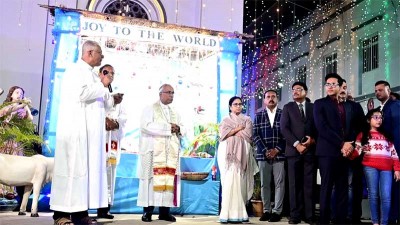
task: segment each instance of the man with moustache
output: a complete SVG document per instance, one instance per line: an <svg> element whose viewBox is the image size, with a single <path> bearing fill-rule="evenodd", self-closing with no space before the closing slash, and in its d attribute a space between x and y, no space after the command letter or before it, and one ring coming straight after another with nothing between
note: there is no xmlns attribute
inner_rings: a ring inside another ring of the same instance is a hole
<svg viewBox="0 0 400 225"><path fill-rule="evenodd" d="M390 98L390 92L391 94L390 85L387 81L380 80L375 83L375 95L377 99L381 102L380 109L383 113L384 119L382 124L385 131L393 138L395 148L399 154L400 152L400 101L394 100Z"/></svg>
<svg viewBox="0 0 400 225"><path fill-rule="evenodd" d="M383 119L382 126L384 131L393 139L393 143L396 150L399 155L400 151L400 101L391 99L390 96L391 91L390 88L390 84L386 81L380 80L375 83L375 97L382 103L379 107L383 114ZM399 221L399 196L400 188L398 182L392 182L392 194L391 209L389 219L389 223L394 224Z"/></svg>
<svg viewBox="0 0 400 225"><path fill-rule="evenodd" d="M353 139L349 140L345 137L346 125L346 113L344 105L338 101L338 95L343 82L342 78L337 74L328 74L325 78L325 88L327 97L316 100L314 104L314 120L318 133L316 147L316 153L318 160L321 178L320 205L320 224L330 224L330 205L333 186L335 186L335 200L336 224L346 224L348 197L348 160L346 157L353 151Z"/></svg>
<svg viewBox="0 0 400 225"><path fill-rule="evenodd" d="M313 104L306 101L306 97L308 89L305 83L301 82L295 82L292 86L292 90L293 102L289 102L284 106L280 122L280 126L281 132L286 141L285 156L287 160L288 166L289 192L290 206L290 215L289 224L297 224L301 222L301 217L305 218L305 223L313 223L314 219L314 200L313 196L315 189L316 166L315 157L315 147L316 129L314 124L313 109Z"/></svg>
<svg viewBox="0 0 400 225"><path fill-rule="evenodd" d="M145 108L143 111L141 119L141 128L139 154L140 165L139 178L139 185L137 205L144 207L144 213L141 219L144 222L151 222L153 211L155 206L159 206L159 219L168 221L175 222L176 218L170 214L170 207L179 207L180 201L180 177L178 169L180 160L179 161L180 142L182 127L180 116L170 105L173 101L174 95L174 88L169 84L163 84L159 90L159 101Z"/></svg>
<svg viewBox="0 0 400 225"><path fill-rule="evenodd" d="M348 208L348 213L347 218L354 224L361 224L362 208L363 186L362 182L363 176L363 167L361 163L362 157L357 158L349 161L349 175L348 180L349 184L348 201L349 201ZM356 141L355 140L358 134L362 131L363 125L366 120L364 112L360 104L350 100L348 100L349 95L348 94L347 83L345 79L343 79L343 83L340 89L339 96L339 102L343 103L345 108L346 116L346 123L344 135L346 140Z"/></svg>
<svg viewBox="0 0 400 225"><path fill-rule="evenodd" d="M281 215L283 207L283 201L285 193L285 175L284 162L285 158L284 153L284 140L280 130L280 121L282 113L282 110L277 107L278 102L277 93L275 90L269 90L264 93L264 103L267 108L256 114L253 127L253 139L256 145L257 149L256 159L258 162L260 172L261 184L261 195L264 207L264 212L260 219L262 221L277 222L281 220ZM271 177L274 176L275 192L274 208L271 210Z"/></svg>
<svg viewBox="0 0 400 225"><path fill-rule="evenodd" d="M50 208L55 211L53 217L55 225L66 224L97 224L97 221L88 217L88 209L107 207L107 183L105 153L105 110L115 104L119 104L121 100L111 96L107 87L113 80L113 76L105 76L101 78L92 69L96 66L100 66L103 58L102 50L99 44L93 41L87 41L82 45L82 57L74 64L67 68L63 76L60 89L60 99L56 138L56 147L54 159L54 172L51 189Z"/></svg>

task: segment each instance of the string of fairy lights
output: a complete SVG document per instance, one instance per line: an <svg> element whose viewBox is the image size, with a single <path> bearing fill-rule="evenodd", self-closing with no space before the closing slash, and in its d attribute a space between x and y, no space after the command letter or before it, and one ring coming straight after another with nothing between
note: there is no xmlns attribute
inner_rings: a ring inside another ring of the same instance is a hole
<svg viewBox="0 0 400 225"><path fill-rule="evenodd" d="M383 54L379 54L381 58L379 67L384 69L384 78L389 80L391 76L391 71L393 51L393 34L398 34L400 0L333 0L326 6L319 6L304 19L300 21L297 15L300 5L288 0L277 0L272 4L267 4L268 0L244 0L244 8L248 9L253 7L255 11L245 10L244 24L249 24L244 28L245 32L253 34L254 39L243 44L242 95L246 99L262 98L265 90L272 88L280 88L292 84L297 78L293 74L297 73L298 68L306 65L306 79L307 85L320 88L310 89L309 95L316 95L323 92L321 68L326 66L324 59L326 55L332 52L337 54L338 66L338 71L343 71L350 80L350 89L356 89L358 76L357 70L361 39L369 38L376 33L379 37L379 42L383 43ZM207 8L212 6L212 0L201 0L201 4L199 24L201 28L206 28L205 23ZM182 0L175 0L175 23L180 24L179 17L183 6ZM232 20L235 13L232 0L226 0L226 5L231 8L227 18L232 29ZM382 18L374 21L357 31L351 30L356 26L382 14ZM282 23L286 17L293 17L293 27L282 31ZM316 29L308 29L330 15L335 16ZM22 15L24 11L21 0L18 25L23 27ZM336 41L321 47L318 46L338 36ZM353 6L345 12L341 12L342 8L352 2ZM362 73L360 80L368 79L369 73ZM314 0L314 4L321 3L321 0ZM272 31L266 31L268 27L272 27ZM361 90L361 94L365 94L367 90ZM299 36L296 40L292 40L295 36ZM301 58L303 53L309 53Z"/></svg>
<svg viewBox="0 0 400 225"><path fill-rule="evenodd" d="M242 82L242 96L246 101L261 99L266 89L278 89L292 84L297 78L294 74L299 67L306 65L306 81L308 86L320 88L309 90L309 95L319 98L318 94L323 93L323 78L321 70L326 67L325 57L330 54L336 54L337 70L343 72L351 85L350 89L357 89L358 66L359 62L360 42L369 38L374 34L378 35L383 47L382 62L379 66L384 68L384 78L390 81L391 74L393 42L398 37L400 0L385 0L381 1L369 0L357 0L335 1L327 6L318 7L305 19L299 22L294 14L294 25L282 32L278 31L284 14L276 14L280 18L270 18L269 22L266 15L259 16L248 14L248 21L244 24L250 24L252 30L257 35L254 41L244 45L243 55ZM261 33L261 23L257 23L258 18L264 20L263 24L274 23L275 32L270 39L260 38ZM272 8L278 10L285 4L291 4L287 1L282 0L276 2ZM373 18L377 19L357 29L353 28ZM325 19L328 20L320 26L313 29L309 28ZM362 73L362 79L368 79L369 73ZM352 4L348 10L342 11L348 4ZM271 8L261 7L261 11L266 10L271 11ZM362 89L360 94L367 94L366 90ZM251 4L250 0L244 3ZM302 53L308 53L302 57ZM286 90L290 93L290 87ZM291 97L289 93L287 101ZM378 18L382 14L382 19Z"/></svg>

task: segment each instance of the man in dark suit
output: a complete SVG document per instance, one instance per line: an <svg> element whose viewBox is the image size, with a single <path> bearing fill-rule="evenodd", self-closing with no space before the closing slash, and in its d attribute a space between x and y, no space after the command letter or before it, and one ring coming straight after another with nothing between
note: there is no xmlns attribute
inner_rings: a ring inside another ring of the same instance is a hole
<svg viewBox="0 0 400 225"><path fill-rule="evenodd" d="M341 77L337 74L328 74L325 78L325 88L327 95L325 98L318 99L314 104L314 121L318 132L316 147L316 154L318 160L321 178L320 205L320 224L330 224L330 203L333 186L335 186L335 199L336 223L341 224L346 224L348 197L348 159L346 158L353 150L354 139L349 140L345 137L346 127L346 113L344 104L340 103L338 99L338 95L343 81Z"/></svg>
<svg viewBox="0 0 400 225"><path fill-rule="evenodd" d="M289 193L290 207L290 215L289 224L297 224L301 222L301 218L303 213L306 223L312 223L314 219L314 202L313 193L315 190L315 177L316 173L315 160L315 145L316 129L314 124L313 109L313 104L306 102L306 97L308 89L305 83L299 82L295 82L292 86L293 101L286 104L283 108L281 119L281 132L286 141L285 155L288 163Z"/></svg>
<svg viewBox="0 0 400 225"><path fill-rule="evenodd" d="M393 140L394 146L398 155L400 152L400 101L391 99L390 96L390 84L386 81L381 80L375 83L375 95L377 99L381 102L380 108L383 114L383 121L382 125L383 129L389 136ZM389 219L389 223L394 223L399 222L399 202L400 190L398 182L392 182L392 194L391 209Z"/></svg>
<svg viewBox="0 0 400 225"><path fill-rule="evenodd" d="M256 114L253 127L253 139L257 147L256 159L258 162L260 172L261 186L261 194L264 207L264 212L260 219L262 221L277 222L281 220L281 215L283 207L283 201L285 192L284 145L284 141L280 131L280 121L282 110L277 107L278 102L277 93L275 90L269 90L264 93L264 103L267 108ZM271 178L274 177L275 192L274 209L271 208Z"/></svg>
<svg viewBox="0 0 400 225"><path fill-rule="evenodd" d="M362 156L357 158L349 161L349 173L348 177L349 187L350 188L348 198L349 196L348 213L348 218L352 224L361 224L362 207L363 187L362 181L363 179L363 175ZM366 120L364 112L360 104L350 100L348 100L348 96L347 83L345 79L343 79L343 83L340 89L339 96L339 102L343 103L345 108L346 116L346 123L344 135L346 140L355 140L357 136L362 130L364 124Z"/></svg>

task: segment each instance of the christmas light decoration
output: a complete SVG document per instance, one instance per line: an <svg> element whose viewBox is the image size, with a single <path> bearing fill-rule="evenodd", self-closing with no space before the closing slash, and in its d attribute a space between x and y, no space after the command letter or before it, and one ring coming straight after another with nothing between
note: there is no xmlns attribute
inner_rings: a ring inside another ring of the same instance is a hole
<svg viewBox="0 0 400 225"><path fill-rule="evenodd" d="M282 102L284 103L291 100L291 84L298 79L297 73L306 67L306 82L309 87L309 95L312 100L322 97L324 93L323 80L328 63L335 63L338 73L348 81L348 85L353 94L360 95L359 100L366 98L368 94L373 93L373 82L380 79L397 82L393 74L394 65L399 64L394 59L399 57L397 51L394 56L394 42L399 39L399 20L398 13L400 6L400 0L384 0L380 1L368 0L333 0L328 4L318 7L304 19L300 21L293 15L293 25L288 29L280 31L283 19L289 12L281 10L293 4L289 1L280 0L268 9L260 7L265 14L245 14L245 24L250 24L244 29L253 30L256 37L253 42L247 42L243 47L242 80L242 96L254 112L260 107L259 100L267 89L277 89L282 88ZM369 72L362 72L362 62L361 45L362 41L372 37L372 35L379 35L379 67ZM266 24L273 24L274 33L267 37L261 37L261 29L267 27ZM245 8L250 8L255 1L245 1ZM330 57L336 54L334 61L327 61L326 57ZM278 17L270 17L273 10ZM264 27L260 27L259 20L263 20ZM293 9L290 13L295 14L297 10Z"/></svg>

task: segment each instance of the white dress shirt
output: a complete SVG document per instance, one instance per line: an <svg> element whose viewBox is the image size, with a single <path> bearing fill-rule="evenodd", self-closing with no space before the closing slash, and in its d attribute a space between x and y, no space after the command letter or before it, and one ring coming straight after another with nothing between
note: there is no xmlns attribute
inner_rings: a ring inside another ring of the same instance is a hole
<svg viewBox="0 0 400 225"><path fill-rule="evenodd" d="M274 123L274 121L277 109L277 105L272 111L267 108L266 109L270 123L271 124L271 128L273 127Z"/></svg>

